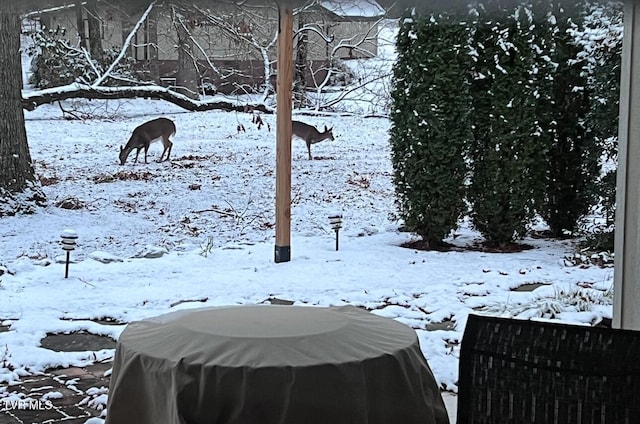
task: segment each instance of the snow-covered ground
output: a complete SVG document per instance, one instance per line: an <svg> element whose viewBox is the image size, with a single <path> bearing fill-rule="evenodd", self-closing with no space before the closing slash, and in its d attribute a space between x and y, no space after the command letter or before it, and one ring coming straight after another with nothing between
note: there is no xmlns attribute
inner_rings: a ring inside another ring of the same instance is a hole
<svg viewBox="0 0 640 424"><path fill-rule="evenodd" d="M32 158L50 204L33 215L0 218L0 326L0 360L0 385L51 367L79 366L114 356L114 350L95 352L54 352L39 346L46 333L83 331L117 338L128 322L184 308L219 305L256 304L275 297L310 306L357 305L415 328L425 356L444 390L456 392L459 343L469 312L559 320L591 325L611 316L612 269L589 265L589 258L576 257L573 242L530 238L523 241L533 249L503 254L464 249L447 252L426 252L400 247L414 237L398 231L400 224L394 217L394 194L388 137L389 122L378 113L387 101L376 91L343 103L360 115L293 116L318 127L331 126L336 139L311 146L316 160L308 161L304 141L293 141L292 184L292 261L274 264L275 166L275 115L261 115L266 125L258 129L251 114L212 111L189 113L162 101L79 102L94 118L85 120L64 120L58 105L43 106L25 115ZM151 145L148 164L118 164L118 152L136 126L160 115L174 120L177 127L171 161L156 164L162 145ZM75 230L79 238L67 280L59 237L66 228ZM462 247L474 244L480 237L465 221L449 241ZM337 211L345 216L337 252L328 216ZM104 325L94 320L101 318L116 320L123 325ZM512 290L533 283L536 290L517 291ZM376 66L388 68L391 62L383 58ZM378 89L388 83L388 78L378 80ZM363 64L355 61L348 64L353 70Z"/></svg>
<svg viewBox="0 0 640 424"><path fill-rule="evenodd" d="M440 384L448 390L456 391L458 345L467 315L474 310L509 315L535 316L556 310L555 318L568 322L593 323L611 315L610 296L613 269L573 265L574 247L570 241L524 240L535 248L517 253L500 254L475 251L425 252L399 247L413 236L398 231L399 223L393 219L394 201L386 119L353 117L297 117L318 126L333 126L336 141L318 143L311 148L316 160L308 161L303 141L294 140L292 174L292 261L274 264L275 133L251 124L252 115L218 112L185 113L163 102L137 100L117 104L117 118L70 121L61 119L58 106L45 106L26 114L31 152L50 204L35 214L3 218L0 227L0 262L7 268L0 278L0 320L11 331L1 332L0 383L17 379L22 372L93 361L93 353L55 353L38 346L45 333L83 330L116 338L124 326L105 326L87 320L108 317L124 323L186 307L258 303L274 297L309 305L355 304L415 327L425 354ZM118 150L135 126L160 114L175 120L177 128L171 162L155 163L162 145L152 144L149 163L118 165ZM79 236L69 279L65 279L59 238L64 229L74 229ZM327 216L338 210L344 215L338 252ZM465 223L451 242L464 247L477 241L478 237ZM530 283L546 284L529 293L511 290ZM274 129L276 116L263 114L262 119ZM159 258L144 257L157 252L167 252ZM111 356L113 351L103 351L97 357ZM441 328L432 324L452 321ZM238 122L247 132L237 132ZM201 302L178 303L187 300L205 300Z"/></svg>

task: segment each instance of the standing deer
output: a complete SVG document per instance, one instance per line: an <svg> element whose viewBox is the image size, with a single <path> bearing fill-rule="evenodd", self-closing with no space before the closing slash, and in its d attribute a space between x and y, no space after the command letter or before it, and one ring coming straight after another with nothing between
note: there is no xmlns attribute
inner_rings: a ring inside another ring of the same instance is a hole
<svg viewBox="0 0 640 424"><path fill-rule="evenodd" d="M293 136L297 137L305 141L308 149L308 159L313 160L310 150L311 145L327 139L334 140L334 137L332 133L332 128L327 128L326 124L325 126L324 132L320 132L314 127L305 123L297 121L292 121L292 130Z"/></svg>
<svg viewBox="0 0 640 424"><path fill-rule="evenodd" d="M168 138L176 133L176 127L172 120L165 118L158 118L147 122L135 128L130 138L125 146L120 148L119 158L121 165L124 165L129 155L134 148L136 152L134 163L136 163L141 149L144 149L144 163L147 163L147 154L150 144L156 140L161 139L164 149L158 162L161 162L166 151L167 155L165 161L169 159L173 143Z"/></svg>

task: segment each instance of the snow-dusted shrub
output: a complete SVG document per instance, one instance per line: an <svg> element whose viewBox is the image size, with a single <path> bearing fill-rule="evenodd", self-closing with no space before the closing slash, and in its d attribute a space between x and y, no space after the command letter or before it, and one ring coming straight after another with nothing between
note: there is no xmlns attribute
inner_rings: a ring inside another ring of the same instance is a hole
<svg viewBox="0 0 640 424"><path fill-rule="evenodd" d="M539 39L535 32L534 16L528 7L508 8L504 2L487 2L486 7L480 4L476 9L477 17L471 42L473 65L469 73L471 80L473 138L471 152L473 172L469 191L469 199L472 205L472 224L484 237L488 245L503 247L525 234L527 226L534 214L534 201L542 197L544 189L548 142L548 138L541 127L537 116L540 111L540 99L539 95L541 75L534 73L541 64L538 45Z"/></svg>
<svg viewBox="0 0 640 424"><path fill-rule="evenodd" d="M119 55L119 51L112 48L104 50L101 58L92 58L87 51L75 46L70 45L63 37L65 29L59 28L52 30L44 28L35 31L30 34L34 42L27 48L27 53L33 57L31 64L32 72L29 83L35 87L41 89L62 86L76 82L89 84L97 78ZM112 74L122 80L127 80L131 81L135 79L133 71L133 59L125 58L118 63ZM112 83L117 80L111 79Z"/></svg>
<svg viewBox="0 0 640 424"><path fill-rule="evenodd" d="M480 311L494 315L498 314L507 317L557 319L564 313L580 313L598 311L591 316L594 325L599 323L602 317L600 313L603 306L610 307L613 302L613 293L612 289L601 290L592 288L572 287L555 288L553 294L538 295L534 293L529 300L487 304Z"/></svg>
<svg viewBox="0 0 640 424"><path fill-rule="evenodd" d="M623 24L622 23L622 2L593 3L589 4L584 21L584 26L575 30L574 35L581 46L588 65L588 75L593 99L588 119L592 123L596 140L606 159L606 170L596 184L596 188L602 212L605 216L605 225L594 231L585 244L594 251L604 250L613 251L614 239L613 223L616 205L616 179L618 144L618 127Z"/></svg>
<svg viewBox="0 0 640 424"><path fill-rule="evenodd" d="M468 119L470 102L466 80L467 64L466 40L468 36L468 25L462 24L459 17L432 15L424 17L415 16L404 19L397 38L398 59L394 68L392 96L390 138L395 188L400 216L408 229L419 234L430 247L436 247L457 225L459 220L466 211L464 183L468 173L464 151L471 134Z"/></svg>
<svg viewBox="0 0 640 424"><path fill-rule="evenodd" d="M564 6L553 8L544 24L548 28L546 49L553 66L549 70L549 76L552 81L548 105L549 122L545 124L547 134L551 137L548 158L547 188L540 212L547 222L554 236L559 237L566 233L575 231L581 218L588 213L595 201L595 186L600 173L601 146L598 142L595 121L589 117L594 99L593 88L589 86L588 75L590 67L582 46L577 42L573 34L583 25L579 7Z"/></svg>

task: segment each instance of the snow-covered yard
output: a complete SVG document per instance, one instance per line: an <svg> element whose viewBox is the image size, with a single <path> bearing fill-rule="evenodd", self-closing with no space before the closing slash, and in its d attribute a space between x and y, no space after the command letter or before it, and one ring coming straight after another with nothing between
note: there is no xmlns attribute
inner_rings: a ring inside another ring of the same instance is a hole
<svg viewBox="0 0 640 424"><path fill-rule="evenodd" d="M343 116L295 117L318 126L334 126L335 141L318 143L311 148L316 160L308 161L303 141L293 140L292 262L274 264L275 133L251 124L252 115L220 112L185 113L163 102L137 100L119 104L110 119L63 121L56 106L46 106L26 114L32 157L49 199L49 206L31 215L2 218L0 228L0 261L4 267L0 280L0 320L9 330L1 333L0 382L12 381L24 373L60 366L79 365L113 355L113 351L58 353L40 347L40 340L48 333L84 330L117 338L124 326L103 325L88 320L107 317L124 323L181 308L236 304L256 304L275 297L309 305L358 305L416 328L426 357L443 389L456 391L458 345L467 315L473 311L536 317L546 310L562 321L594 324L611 315L610 296L613 269L594 266L574 266L572 241L525 239L534 249L502 254L477 251L426 252L399 247L413 236L398 231L399 223L393 219L394 201L386 119ZM118 150L136 125L161 114L175 120L177 128L171 162L153 163L161 151L160 143L151 146L149 163L118 165ZM65 280L60 235L67 227L78 232L78 247L71 255L70 277ZM339 251L335 251L334 238L327 216L336 210L345 215ZM466 247L479 237L465 223L450 242ZM512 289L533 283L542 285L531 292ZM262 115L273 130L276 116ZM238 122L247 132L237 132Z"/></svg>
<svg viewBox="0 0 640 424"><path fill-rule="evenodd" d="M274 264L275 166L275 115L260 115L266 125L259 130L248 113L206 112L189 113L161 101L135 100L117 102L82 102L83 109L95 117L84 121L62 119L58 105L43 106L25 114L31 154L50 204L34 214L0 218L0 399L12 396L3 386L25 375L56 367L79 366L114 357L114 349L91 352L55 352L40 346L46 334L80 331L117 338L128 322L177 310L205 306L260 303L276 298L310 306L357 305L415 328L423 351L442 389L456 393L459 343L469 312L549 319L591 325L611 316L612 269L592 265L588 258L576 257L574 242L529 238L523 241L534 248L512 253L492 253L464 248L476 243L480 236L465 222L448 241L462 248L447 252L419 251L400 246L414 237L398 230L401 225L394 217L394 194L386 118L345 115L293 116L318 127L331 126L336 140L312 145L313 160L309 162L304 142L294 139L292 171L292 261ZM118 165L118 151L137 125L161 115L174 120L177 127L171 161L156 164L162 145L152 144L148 163ZM374 93L366 98L361 94L344 102L350 110L377 115L387 100ZM70 278L66 279L60 236L66 228L78 233L78 247L71 252ZM344 216L339 252L327 216L337 211ZM98 404L106 406L106 394L100 391ZM388 69L391 61L375 64ZM354 61L348 65L354 69L362 64Z"/></svg>

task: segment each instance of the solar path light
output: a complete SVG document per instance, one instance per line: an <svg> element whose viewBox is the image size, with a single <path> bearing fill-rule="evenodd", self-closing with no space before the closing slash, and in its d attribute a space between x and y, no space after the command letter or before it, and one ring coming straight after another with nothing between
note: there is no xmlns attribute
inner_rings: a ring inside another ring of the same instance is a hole
<svg viewBox="0 0 640 424"><path fill-rule="evenodd" d="M342 214L338 213L333 213L327 218L329 218L330 224L332 228L335 232L335 250L338 251L339 249L339 231L342 227Z"/></svg>
<svg viewBox="0 0 640 424"><path fill-rule="evenodd" d="M74 250L76 245L76 241L78 237L76 232L71 229L64 229L61 235L62 248L66 253L65 278L68 278L69 270L70 256L70 252Z"/></svg>

